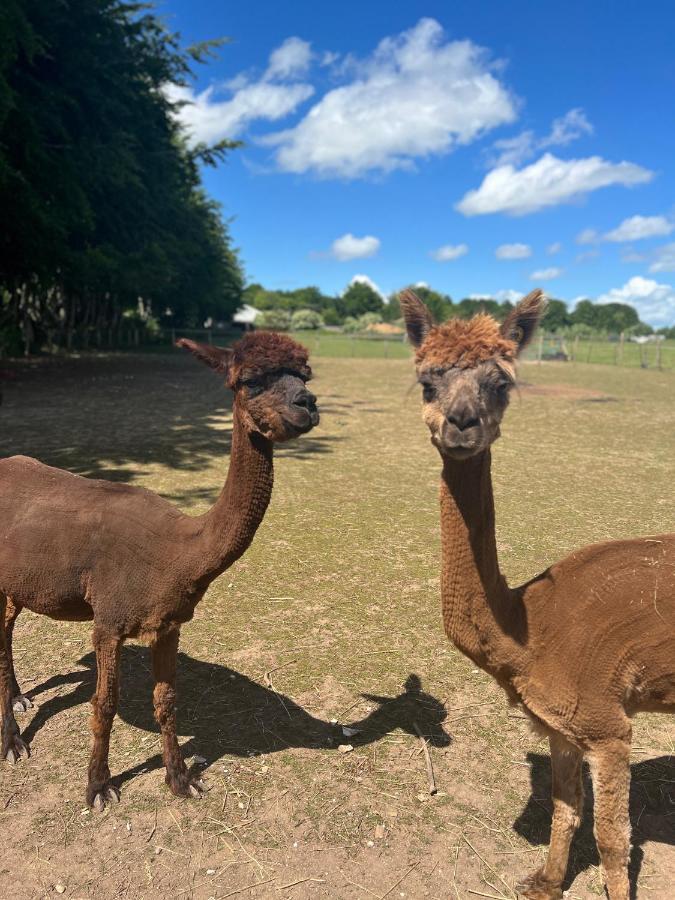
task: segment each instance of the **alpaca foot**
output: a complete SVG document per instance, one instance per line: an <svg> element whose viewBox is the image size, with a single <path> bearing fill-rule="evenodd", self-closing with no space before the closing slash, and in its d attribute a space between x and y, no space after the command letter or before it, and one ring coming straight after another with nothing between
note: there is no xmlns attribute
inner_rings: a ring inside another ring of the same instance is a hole
<svg viewBox="0 0 675 900"><path fill-rule="evenodd" d="M3 758L12 764L15 764L19 758L28 759L30 755L30 751L28 745L21 739L18 734L9 737L6 741L3 741L2 754Z"/></svg>
<svg viewBox="0 0 675 900"><path fill-rule="evenodd" d="M120 800L120 792L111 782L107 782L97 790L96 787L88 788L87 795L87 804L97 812L101 812L105 809L106 805L112 805L117 804Z"/></svg>
<svg viewBox="0 0 675 900"><path fill-rule="evenodd" d="M18 695L13 698L13 711L21 713L26 711L33 707L32 703L26 696L22 695Z"/></svg>
<svg viewBox="0 0 675 900"><path fill-rule="evenodd" d="M165 780L170 789L176 796L183 797L200 799L202 794L209 790L205 782L200 778L195 776L191 776L188 771L185 771L171 776L168 772Z"/></svg>
<svg viewBox="0 0 675 900"><path fill-rule="evenodd" d="M560 900L563 896L561 885L546 877L543 868L535 871L528 875L516 885L516 890L519 896L532 900Z"/></svg>

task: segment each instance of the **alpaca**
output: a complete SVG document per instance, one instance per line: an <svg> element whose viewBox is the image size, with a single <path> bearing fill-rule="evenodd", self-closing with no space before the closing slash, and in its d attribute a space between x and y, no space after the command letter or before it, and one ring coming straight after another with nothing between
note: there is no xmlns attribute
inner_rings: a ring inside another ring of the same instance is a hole
<svg viewBox="0 0 675 900"><path fill-rule="evenodd" d="M501 326L485 313L467 321L453 320L436 327L423 301L407 290L400 298L409 337L416 349L416 373L423 390L423 417L443 460L440 493L442 546L441 594L445 632L457 648L496 679L512 703L521 705L537 729L549 738L552 769L553 819L547 863L523 881L518 889L527 898L561 898L570 845L582 813L582 757L588 758L594 784L596 837L610 900L628 900L629 810L631 716L640 711L675 712L675 534L603 543L580 549L520 587L508 588L497 560L490 446L496 438L515 378L514 361L530 340L546 303L542 291L535 290L521 301Z"/></svg>
<svg viewBox="0 0 675 900"><path fill-rule="evenodd" d="M177 343L223 376L234 395L231 460L226 482L215 505L203 516L189 517L156 494L137 487L80 477L20 456L0 460L0 622L5 618L6 628L0 630L0 699L2 719L1 756L12 762L29 755L13 713L30 706L17 685L12 658L12 633L16 617L24 607L58 620L92 621L97 674L91 721L93 740L86 793L87 804L98 810L119 799L108 765L110 732L117 707L120 650L126 638L140 638L150 642L155 685L153 695L155 717L161 731L167 786L178 796L199 796L205 785L190 776L177 742L174 707L176 663L180 626L191 619L209 584L247 550L270 502L273 480L273 445L310 431L319 421L315 397L305 386L311 375L306 350L287 336L263 332L247 334L231 348L220 348L181 338Z"/></svg>

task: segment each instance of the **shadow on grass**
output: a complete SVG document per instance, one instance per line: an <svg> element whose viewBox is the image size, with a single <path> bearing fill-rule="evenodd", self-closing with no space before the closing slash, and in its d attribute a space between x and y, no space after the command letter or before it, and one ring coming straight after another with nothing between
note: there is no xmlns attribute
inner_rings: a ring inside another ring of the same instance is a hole
<svg viewBox="0 0 675 900"><path fill-rule="evenodd" d="M30 364L15 364L15 379L8 383L1 412L0 456L23 454L85 476L124 482L135 481L148 465L159 464L177 470L197 472L216 459L224 460L230 453L231 435L223 420L232 410L232 396L221 379L188 355L177 350L161 354L103 355L61 360L43 360ZM318 432L281 446L280 455L303 459L318 454L329 453L336 438ZM203 488L165 496L176 501L215 500L220 486L210 490Z"/></svg>
<svg viewBox="0 0 675 900"><path fill-rule="evenodd" d="M447 747L452 741L441 725L448 714L439 700L423 691L419 677L410 673L400 694L394 697L361 695L378 706L369 715L355 722L334 724L315 717L291 699L225 666L207 662L178 653L178 676L177 735L191 737L182 747L185 758L197 753L212 764L226 754L245 757L257 753L271 753L293 748L336 750L339 744L350 742L355 747L373 743L398 728L416 736L417 725L432 746ZM126 644L122 649L118 713L125 722L149 732L160 733L153 714L151 661L148 647ZM95 687L95 654L91 652L78 661L87 669L53 677L27 693L31 699L50 689L69 684L76 685L71 693L53 697L40 706L22 735L29 744L48 720L59 712L90 700ZM120 785L140 773L163 767L162 757L158 754L120 774L115 779ZM345 737L342 724L356 730L356 734Z"/></svg>
<svg viewBox="0 0 675 900"><path fill-rule="evenodd" d="M630 811L632 830L629 870L632 900L637 896L637 883L644 854L641 846L648 841L675 845L675 756L663 756L633 764L631 770ZM530 753L527 757L530 767L532 793L525 808L514 824L514 830L533 845L550 843L552 808L550 756ZM588 766L584 764L584 785L585 797L583 821L573 841L564 889L569 888L576 877L590 866L599 866L599 857L593 833L593 798Z"/></svg>

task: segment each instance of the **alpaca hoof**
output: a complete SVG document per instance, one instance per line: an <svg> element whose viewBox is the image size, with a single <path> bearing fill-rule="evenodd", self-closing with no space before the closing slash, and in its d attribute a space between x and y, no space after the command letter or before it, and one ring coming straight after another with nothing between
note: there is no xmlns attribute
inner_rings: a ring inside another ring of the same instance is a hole
<svg viewBox="0 0 675 900"><path fill-rule="evenodd" d="M172 777L167 776L166 782L170 789L176 796L197 799L201 799L202 794L207 792L209 789L204 781L199 778L191 778L187 773Z"/></svg>
<svg viewBox="0 0 675 900"><path fill-rule="evenodd" d="M114 805L120 802L120 794L116 787L109 784L95 794L93 800L90 805L97 812L103 812L107 805Z"/></svg>
<svg viewBox="0 0 675 900"><path fill-rule="evenodd" d="M28 698L23 695L17 695L13 700L13 711L19 713L25 712L33 707L32 702Z"/></svg>
<svg viewBox="0 0 675 900"><path fill-rule="evenodd" d="M19 737L17 736L10 739L4 753L4 758L13 765L17 762L19 758L28 759L30 755L30 751L28 745Z"/></svg>
<svg viewBox="0 0 675 900"><path fill-rule="evenodd" d="M529 900L560 900L563 896L561 885L555 884L545 876L543 869L539 869L527 876L515 886L518 895Z"/></svg>

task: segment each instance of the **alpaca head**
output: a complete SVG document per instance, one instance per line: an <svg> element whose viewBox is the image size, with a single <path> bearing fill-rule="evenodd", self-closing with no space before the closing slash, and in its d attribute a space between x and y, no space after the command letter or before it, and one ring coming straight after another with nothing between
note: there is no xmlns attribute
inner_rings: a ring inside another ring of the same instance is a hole
<svg viewBox="0 0 675 900"><path fill-rule="evenodd" d="M224 348L203 344L184 338L177 341L177 345L188 349L200 360L225 376L226 383L235 394L235 407L239 409L249 433L257 433L274 442L286 441L310 430L319 422L316 398L305 386L312 376L306 349L286 335L270 332L248 333L231 347Z"/></svg>
<svg viewBox="0 0 675 900"><path fill-rule="evenodd" d="M452 319L440 325L435 324L427 307L411 290L405 290L399 297L410 341L416 349L415 360L418 379L423 388L423 417L430 430L432 441L442 456L457 460L469 458L487 449L499 437L501 420L508 404L510 390L515 382L515 360L530 340L546 305L544 293L538 288L520 301L501 326L493 317L481 313L468 320Z"/></svg>

